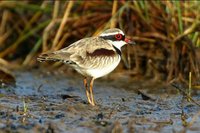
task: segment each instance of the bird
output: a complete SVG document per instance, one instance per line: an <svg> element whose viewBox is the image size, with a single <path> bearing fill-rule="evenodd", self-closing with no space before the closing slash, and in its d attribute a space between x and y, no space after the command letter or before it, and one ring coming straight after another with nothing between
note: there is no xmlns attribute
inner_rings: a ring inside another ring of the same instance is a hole
<svg viewBox="0 0 200 133"><path fill-rule="evenodd" d="M114 70L118 65L120 63L122 51L121 53L121 47L127 44L135 44L131 40L126 38L124 33L121 29L115 28L111 28L104 31L100 34L97 36L93 37L89 37L81 39L73 43L67 47L61 49L56 51L42 53L42 54L38 56L37 60L41 62L46 61L50 61L61 62L70 66L74 69L84 77L83 81L86 92L87 99L89 104L93 106L95 106L96 105L93 92L93 88L94 80L98 78L102 77L108 74ZM88 79L89 81L89 86L88 83Z"/></svg>

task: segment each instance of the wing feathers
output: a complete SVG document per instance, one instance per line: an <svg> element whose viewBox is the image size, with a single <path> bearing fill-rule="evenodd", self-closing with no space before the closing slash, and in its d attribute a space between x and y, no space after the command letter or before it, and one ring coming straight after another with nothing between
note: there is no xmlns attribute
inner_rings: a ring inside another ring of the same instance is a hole
<svg viewBox="0 0 200 133"><path fill-rule="evenodd" d="M111 44L107 41L101 38L97 37L91 37L89 38L85 38L78 41L65 48L62 49L54 52L50 52L42 54L37 58L39 62L40 61L59 61L70 64L71 63L76 64L82 66L83 62L85 62L89 57L91 61L91 58L99 56L101 57L106 56L111 56L109 57L115 56L116 52L116 51Z"/></svg>
<svg viewBox="0 0 200 133"><path fill-rule="evenodd" d="M97 49L95 50L91 53L87 51L87 56L92 56L90 57L99 56L114 56L115 55L115 51L106 49L104 48L99 48L101 49Z"/></svg>

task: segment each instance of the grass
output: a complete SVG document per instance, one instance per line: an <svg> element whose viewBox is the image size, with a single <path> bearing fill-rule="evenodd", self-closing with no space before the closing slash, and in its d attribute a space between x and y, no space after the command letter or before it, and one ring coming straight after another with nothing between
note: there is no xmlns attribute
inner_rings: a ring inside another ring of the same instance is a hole
<svg viewBox="0 0 200 133"><path fill-rule="evenodd" d="M64 47L75 41L88 36L95 36L105 29L114 27L118 27L125 31L128 37L134 40L138 45L134 48L127 47L123 56L123 67L121 71L128 69L131 71L145 75L149 70L151 73L151 77L155 77L159 73L165 75L163 79L161 79L170 82L177 80L188 81L188 73L191 72L194 80L199 79L199 61L197 55L200 44L200 17L199 13L200 9L200 2L198 1L185 2L181 1L109 1L104 0L100 1L41 1L0 1L0 57L11 62L18 60L18 64L25 66L32 66L36 64L36 56L41 53L50 50L56 50ZM127 57L129 61L125 61Z"/></svg>

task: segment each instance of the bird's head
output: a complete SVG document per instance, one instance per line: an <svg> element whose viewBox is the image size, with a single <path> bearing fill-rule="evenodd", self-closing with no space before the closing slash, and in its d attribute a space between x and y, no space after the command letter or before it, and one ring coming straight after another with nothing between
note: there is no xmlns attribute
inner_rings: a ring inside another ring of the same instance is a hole
<svg viewBox="0 0 200 133"><path fill-rule="evenodd" d="M112 45L120 50L122 49L120 48L126 44L134 44L134 42L126 38L125 35L122 30L121 30L117 28L113 28L109 29L100 34L100 37L110 42Z"/></svg>

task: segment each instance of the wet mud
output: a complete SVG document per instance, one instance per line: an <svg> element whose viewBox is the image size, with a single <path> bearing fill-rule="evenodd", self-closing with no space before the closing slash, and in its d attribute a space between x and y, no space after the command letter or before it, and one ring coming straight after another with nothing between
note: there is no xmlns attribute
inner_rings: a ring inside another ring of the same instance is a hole
<svg viewBox="0 0 200 133"><path fill-rule="evenodd" d="M16 79L16 85L12 87L6 87L0 88L0 132L28 132L32 133L39 132L47 132L51 133L55 132L78 133L135 133L133 132L141 133L145 132L152 133L164 132L165 133L177 133L181 132L194 133L200 131L200 122L199 113L200 107L192 102L188 102L181 93L171 86L163 83L152 83L152 81L132 81L130 77L124 75L115 77L115 73L110 74L110 76L95 80L94 87L94 95L96 100L97 106L94 107L88 104L86 99L85 92L82 81L82 77L77 74L70 74L68 75L60 72L56 73L52 73L44 72L44 70L28 70L26 71L16 71L12 73ZM200 103L200 97L197 93L192 96L196 102Z"/></svg>

